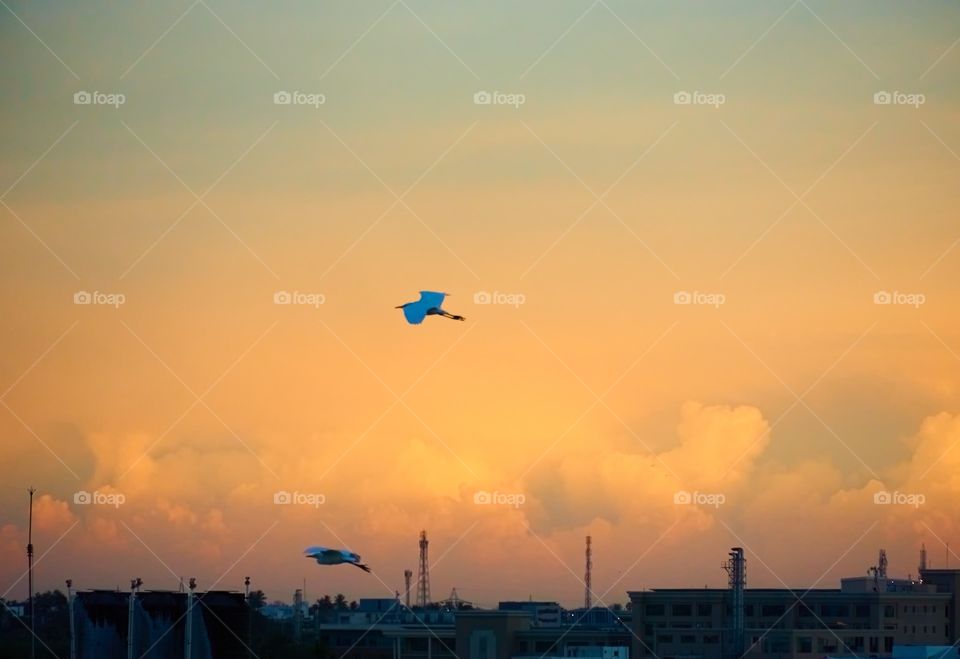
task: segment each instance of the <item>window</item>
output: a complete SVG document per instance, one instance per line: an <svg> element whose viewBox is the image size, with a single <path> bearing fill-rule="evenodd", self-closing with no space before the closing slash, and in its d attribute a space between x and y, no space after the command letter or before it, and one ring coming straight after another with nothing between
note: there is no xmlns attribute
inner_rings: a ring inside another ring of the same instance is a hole
<svg viewBox="0 0 960 659"><path fill-rule="evenodd" d="M763 652L774 654L780 654L789 653L790 649L790 640L788 637L780 636L771 636L769 635L764 638L762 645Z"/></svg>
<svg viewBox="0 0 960 659"><path fill-rule="evenodd" d="M712 604L706 603L701 603L697 605L697 615L703 617L707 617L712 615Z"/></svg>
<svg viewBox="0 0 960 659"><path fill-rule="evenodd" d="M665 612L665 607L661 604L647 604L645 608L645 615L650 616L663 616Z"/></svg>
<svg viewBox="0 0 960 659"><path fill-rule="evenodd" d="M884 637L884 653L892 653L893 649L894 641L894 637L886 636L888 637Z"/></svg>
<svg viewBox="0 0 960 659"><path fill-rule="evenodd" d="M895 617L896 613L895 605L886 605L884 609L884 617Z"/></svg>
<svg viewBox="0 0 960 659"><path fill-rule="evenodd" d="M784 615L785 611L785 608L783 604L766 604L762 606L762 610L761 615L764 617L776 617Z"/></svg>
<svg viewBox="0 0 960 659"><path fill-rule="evenodd" d="M754 614L754 606L751 604L745 604L744 607L744 615L747 616L751 616L751 618ZM732 611L728 611L728 613L732 613Z"/></svg>
<svg viewBox="0 0 960 659"><path fill-rule="evenodd" d="M696 644L696 637L693 635L680 635L680 643L685 644Z"/></svg>
<svg viewBox="0 0 960 659"><path fill-rule="evenodd" d="M797 649L798 653L813 653L813 642L812 637L799 637L798 640Z"/></svg>
<svg viewBox="0 0 960 659"><path fill-rule="evenodd" d="M661 634L656 637L657 644L673 644L673 635L665 635Z"/></svg>
<svg viewBox="0 0 960 659"><path fill-rule="evenodd" d="M692 616L692 604L672 604L672 614L675 616Z"/></svg>
<svg viewBox="0 0 960 659"><path fill-rule="evenodd" d="M818 652L829 654L830 653L838 652L838 641L832 637L828 638L818 637Z"/></svg>
<svg viewBox="0 0 960 659"><path fill-rule="evenodd" d="M798 607L798 615L801 617L813 617L814 615L813 610L805 603L801 602L801 603Z"/></svg>
<svg viewBox="0 0 960 659"><path fill-rule="evenodd" d="M492 631L488 630L476 630L471 634L470 641L470 656L480 659L493 659L496 655L496 640ZM427 652L426 643L422 642L426 639L410 639L410 650L418 652Z"/></svg>
<svg viewBox="0 0 960 659"><path fill-rule="evenodd" d="M870 616L870 605L866 604L859 604L855 606L855 616L861 618L865 618Z"/></svg>
<svg viewBox="0 0 960 659"><path fill-rule="evenodd" d="M821 604L821 615L825 617L845 617L849 615L848 607L843 604Z"/></svg>
<svg viewBox="0 0 960 659"><path fill-rule="evenodd" d="M721 641L719 635L709 634L703 636L703 644L717 644Z"/></svg>

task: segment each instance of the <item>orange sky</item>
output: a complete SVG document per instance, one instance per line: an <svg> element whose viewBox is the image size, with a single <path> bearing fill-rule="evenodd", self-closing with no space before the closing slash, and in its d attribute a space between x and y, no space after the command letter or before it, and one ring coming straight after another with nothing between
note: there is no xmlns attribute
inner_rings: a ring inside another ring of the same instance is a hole
<svg viewBox="0 0 960 659"><path fill-rule="evenodd" d="M350 597L389 595L416 564L417 533L430 532L434 598L450 592L483 604L525 596L581 602L583 535L593 535L596 600L623 603L626 589L725 583L719 563L733 544L746 547L751 585L832 586L841 575L863 574L884 546L895 574L915 573L920 543L942 567L947 540L960 547L960 447L957 179L960 174L959 9L951 3L725 3L497 2L468 7L424 0L304 6L214 2L121 8L107 2L58 11L13 1L0 24L3 57L0 162L0 339L0 456L7 468L0 496L0 585L10 598L25 594L26 487L36 486L37 587L112 587L140 575L150 588L177 587L177 576L196 576L201 587L240 588L244 574L272 597L287 599L306 577L308 595L342 591ZM446 307L466 323L435 318L411 328L394 308L426 288L450 292ZM375 569L374 575L308 564L300 552L315 544L350 547ZM478 90L524 95L521 106L473 103ZM120 106L74 103L75 92L95 92L124 95ZM278 290L323 296L317 306L273 304ZM324 95L323 105L274 104L282 91ZM324 496L318 506L274 504L280 491ZM523 497L521 505L476 504L478 491ZM722 105L674 103L681 92L722 95ZM122 506L75 503L80 491L123 500ZM679 291L722 304L675 304ZM101 293L97 301L123 304L74 304L77 292ZM898 493L892 505L873 502L881 492ZM498 293L495 304L476 303L480 292ZM700 504L674 503L686 491Z"/></svg>

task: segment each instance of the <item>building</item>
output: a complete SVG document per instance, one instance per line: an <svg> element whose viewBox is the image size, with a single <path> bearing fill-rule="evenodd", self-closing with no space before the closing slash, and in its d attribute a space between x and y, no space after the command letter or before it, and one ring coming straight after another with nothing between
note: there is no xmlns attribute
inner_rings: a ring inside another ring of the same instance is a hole
<svg viewBox="0 0 960 659"><path fill-rule="evenodd" d="M503 601L498 604L498 610L503 611L521 611L529 613L532 617L532 624L539 626L558 626L562 624L562 609L557 602L547 601Z"/></svg>
<svg viewBox="0 0 960 659"><path fill-rule="evenodd" d="M924 570L919 581L866 577L842 579L840 589L744 589L743 605L746 656L782 658L843 655L893 656L895 649L905 646L942 646L958 643L958 595L960 591L960 570ZM658 589L629 593L632 606L632 657L687 658L719 659L733 654L733 610L731 589Z"/></svg>
<svg viewBox="0 0 960 659"><path fill-rule="evenodd" d="M26 609L26 605L25 603L9 601L11 602L4 602L3 607L5 611L17 618L24 618Z"/></svg>
<svg viewBox="0 0 960 659"><path fill-rule="evenodd" d="M566 612L557 602L501 602L496 610L407 608L395 600L360 600L358 610L337 612L332 616L324 615L317 628L320 641L337 656L346 655L352 659L513 659L527 658L578 657L596 659L629 659L630 631L620 618L607 610L596 608L588 611Z"/></svg>
<svg viewBox="0 0 960 659"><path fill-rule="evenodd" d="M279 621L292 620L294 616L294 607L290 605L281 603L275 603L262 606L258 610L259 614L270 620Z"/></svg>
<svg viewBox="0 0 960 659"><path fill-rule="evenodd" d="M919 580L886 577L884 551L878 566L869 576L842 579L839 588L798 589L746 588L742 550L731 551L730 588L671 588L629 592L630 609L598 607L567 610L552 601L504 601L494 610L442 608L406 608L397 598L361 600L356 610L324 612L317 620L318 637L336 655L359 659L639 659L726 659L740 656L737 643L742 638L743 657L776 659L846 657L881 657L895 659L960 659L955 650L960 641L960 570L922 568ZM734 609L734 602L742 602L741 616ZM742 636L737 631L735 620L742 620Z"/></svg>
<svg viewBox="0 0 960 659"><path fill-rule="evenodd" d="M353 610L334 610L318 612L317 627L317 637L335 656L347 655L352 659L398 659L402 657L413 659L455 659L454 611L437 608L408 608L395 598L359 599L357 608Z"/></svg>
<svg viewBox="0 0 960 659"><path fill-rule="evenodd" d="M247 657L246 642L248 610L243 593L220 591L198 592L194 594L193 607L188 612L188 594L174 591L138 591L131 602L131 593L112 590L92 590L78 592L72 602L75 622L72 632L76 641L78 659L125 659L131 647L136 657L150 658L183 657L188 640L195 656L213 656L226 659ZM186 633L188 621L192 621L190 637Z"/></svg>
<svg viewBox="0 0 960 659"><path fill-rule="evenodd" d="M456 619L456 652L461 659L504 659L566 657L595 657L599 659L627 659L630 642L630 629L618 621L610 625L562 624L539 625L534 610L520 608L513 602L506 602L496 611L479 610L458 612ZM557 603L545 603L558 607Z"/></svg>
<svg viewBox="0 0 960 659"><path fill-rule="evenodd" d="M943 639L950 644L957 644L960 639L960 569L938 569L926 568L921 571L921 579L924 584L934 586L938 593L950 594L950 598L946 615L945 623L949 632Z"/></svg>

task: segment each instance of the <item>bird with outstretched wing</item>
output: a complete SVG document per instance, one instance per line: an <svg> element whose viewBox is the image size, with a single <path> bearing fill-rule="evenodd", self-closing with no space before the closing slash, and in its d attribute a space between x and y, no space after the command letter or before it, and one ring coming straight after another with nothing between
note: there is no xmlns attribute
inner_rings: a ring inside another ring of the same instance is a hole
<svg viewBox="0 0 960 659"><path fill-rule="evenodd" d="M312 546L304 550L304 553L307 558L313 558L319 565L328 565L349 564L359 568L369 573L372 570L365 564L361 563L361 556L348 550L335 549L318 546Z"/></svg>
<svg viewBox="0 0 960 659"><path fill-rule="evenodd" d="M466 319L463 316L452 314L442 309L442 304L448 293L429 291L420 291L420 299L415 302L409 302L395 308L403 309L404 316L409 324L421 324L427 315L437 315L452 319L462 321Z"/></svg>

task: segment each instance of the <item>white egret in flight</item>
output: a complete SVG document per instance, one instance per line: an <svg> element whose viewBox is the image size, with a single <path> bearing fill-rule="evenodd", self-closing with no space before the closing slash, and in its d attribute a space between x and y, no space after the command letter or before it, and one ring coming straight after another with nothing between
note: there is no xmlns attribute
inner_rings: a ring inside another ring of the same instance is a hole
<svg viewBox="0 0 960 659"><path fill-rule="evenodd" d="M306 557L315 559L318 564L325 565L351 564L369 573L371 570L368 566L362 563L360 555L347 550L333 549L320 546L313 546L304 550Z"/></svg>
<svg viewBox="0 0 960 659"><path fill-rule="evenodd" d="M462 316L452 314L440 308L447 294L442 292L420 291L420 299L415 302L411 302L395 307L403 310L404 316L409 324L420 324L427 315L439 315L448 318L462 321L466 319Z"/></svg>

